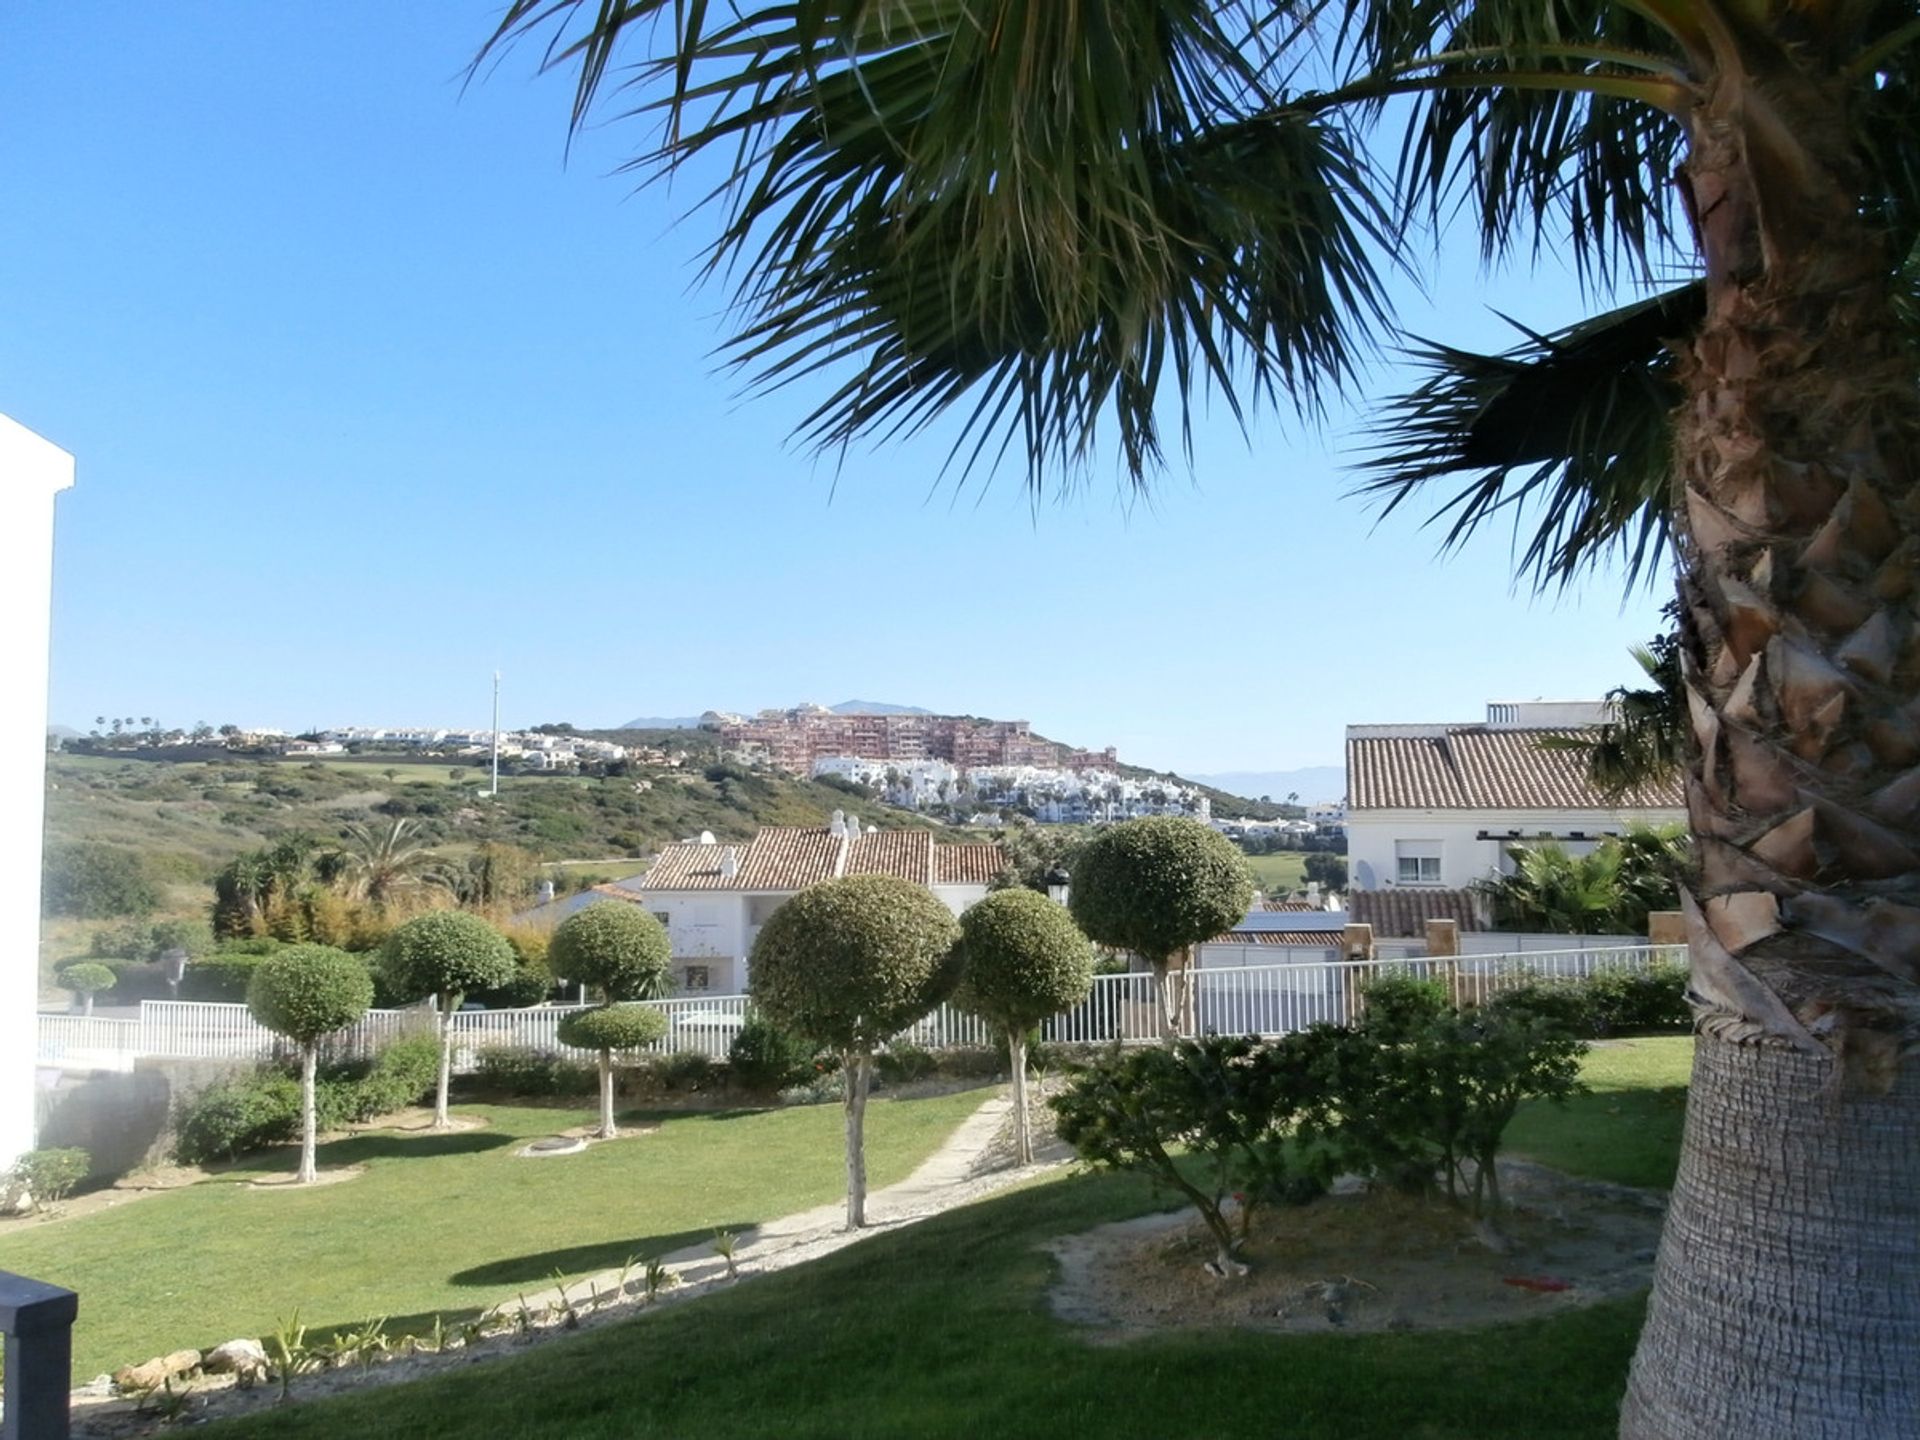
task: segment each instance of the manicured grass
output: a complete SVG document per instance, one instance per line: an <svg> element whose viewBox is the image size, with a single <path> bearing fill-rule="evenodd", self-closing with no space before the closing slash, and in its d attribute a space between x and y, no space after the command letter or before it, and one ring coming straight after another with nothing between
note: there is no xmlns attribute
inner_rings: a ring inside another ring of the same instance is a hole
<svg viewBox="0 0 1920 1440"><path fill-rule="evenodd" d="M487 1129L448 1134L373 1132L329 1143L319 1153L322 1168L364 1164L360 1178L299 1192L250 1190L247 1181L293 1168L286 1151L189 1188L58 1222L0 1231L0 1267L74 1288L83 1296L75 1337L75 1372L81 1378L183 1347L265 1334L297 1309L320 1337L374 1315L391 1315L390 1333L431 1327L433 1313L463 1314L550 1283L556 1268L571 1277L621 1265L630 1254L655 1254L837 1198L844 1183L840 1108L824 1105L767 1111L633 1116L661 1122L659 1131L557 1159L520 1159L512 1152L527 1141L594 1119L588 1111L479 1105L457 1110L488 1119ZM987 1097L973 1091L926 1100L875 1100L868 1124L868 1160L875 1187L902 1179Z"/></svg>
<svg viewBox="0 0 1920 1440"><path fill-rule="evenodd" d="M1645 1187L1669 1188L1674 1179L1693 1051L1692 1036L1662 1036L1604 1043L1590 1051L1582 1070L1591 1093L1573 1098L1563 1108L1540 1103L1523 1107L1505 1135L1509 1151L1571 1173Z"/></svg>
<svg viewBox="0 0 1920 1440"><path fill-rule="evenodd" d="M1294 851L1245 856L1259 889L1271 895L1283 896L1304 887L1305 853Z"/></svg>
<svg viewBox="0 0 1920 1440"><path fill-rule="evenodd" d="M1045 1292L1053 1264L1041 1247L1052 1237L1158 1208L1152 1193L1130 1177L1073 1177L1035 1185L692 1304L566 1339L507 1361L217 1427L220 1437L524 1437L583 1440L647 1437L712 1440L778 1435L790 1440L1007 1435L1023 1440L1265 1436L1333 1440L1598 1440L1611 1436L1643 1305L1634 1298L1516 1325L1450 1333L1317 1338L1212 1331L1099 1346L1047 1314ZM1593 1105L1528 1114L1532 1150L1543 1157L1576 1156L1586 1173L1625 1182L1644 1178L1645 1090L1658 1095L1684 1070L1687 1042L1662 1040L1595 1052Z"/></svg>

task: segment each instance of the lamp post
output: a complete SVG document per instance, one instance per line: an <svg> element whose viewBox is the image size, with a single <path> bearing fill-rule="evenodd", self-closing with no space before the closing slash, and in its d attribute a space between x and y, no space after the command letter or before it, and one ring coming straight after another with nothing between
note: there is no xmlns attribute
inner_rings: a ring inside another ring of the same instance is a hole
<svg viewBox="0 0 1920 1440"><path fill-rule="evenodd" d="M1055 866L1046 874L1046 889L1049 899L1062 906L1067 906L1070 895L1071 874L1062 867Z"/></svg>

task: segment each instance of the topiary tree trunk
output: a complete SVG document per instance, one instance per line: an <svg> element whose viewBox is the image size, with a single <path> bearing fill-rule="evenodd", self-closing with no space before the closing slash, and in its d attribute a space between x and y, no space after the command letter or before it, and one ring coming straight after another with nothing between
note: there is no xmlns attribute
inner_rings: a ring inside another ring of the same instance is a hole
<svg viewBox="0 0 1920 1440"><path fill-rule="evenodd" d="M1007 1030L1013 1109L1014 1113L1013 1134L1016 1165L1031 1165L1033 1158L1027 1068L1027 1037L1024 1027L1014 1026Z"/></svg>
<svg viewBox="0 0 1920 1440"><path fill-rule="evenodd" d="M843 1050L844 1101L847 1183L846 1212L848 1227L854 1229L864 1227L867 1178L864 1149L864 1123L870 1084L873 1058L871 1047Z"/></svg>
<svg viewBox="0 0 1920 1440"><path fill-rule="evenodd" d="M449 1103L452 1044L452 1009L444 1002L437 1008L438 1056L434 1114L432 1128L438 1132L451 1129Z"/></svg>
<svg viewBox="0 0 1920 1440"><path fill-rule="evenodd" d="M619 1138L615 1116L612 1050L604 1047L598 1051L597 1061L600 1109L599 1137L606 1139Z"/></svg>
<svg viewBox="0 0 1920 1440"><path fill-rule="evenodd" d="M297 1183L310 1184L317 1180L317 1042L307 1042L301 1048L302 1110L302 1140Z"/></svg>

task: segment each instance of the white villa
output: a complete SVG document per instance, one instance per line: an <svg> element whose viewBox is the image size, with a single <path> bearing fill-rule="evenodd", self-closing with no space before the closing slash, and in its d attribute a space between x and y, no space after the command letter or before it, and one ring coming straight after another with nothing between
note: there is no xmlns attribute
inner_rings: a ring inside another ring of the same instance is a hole
<svg viewBox="0 0 1920 1440"><path fill-rule="evenodd" d="M1517 843L1550 838L1579 854L1634 824L1677 824L1686 818L1677 779L1610 801L1587 780L1585 757L1577 751L1544 748L1543 738L1581 736L1609 718L1604 701L1489 703L1485 722L1349 726L1347 731L1349 904L1354 920L1374 924L1377 935L1415 934L1424 916L1474 920L1468 885L1512 868L1508 850Z"/></svg>
<svg viewBox="0 0 1920 1440"><path fill-rule="evenodd" d="M577 898L580 904L611 897L642 904L667 927L673 946L673 978L681 992L741 993L747 988L747 958L763 924L789 896L819 881L853 875L893 875L925 886L957 915L983 897L1003 866L999 846L983 843L937 845L932 830L863 831L858 822L836 812L830 825L816 828L764 827L746 844L718 842L710 834L666 847L644 875L596 888Z"/></svg>

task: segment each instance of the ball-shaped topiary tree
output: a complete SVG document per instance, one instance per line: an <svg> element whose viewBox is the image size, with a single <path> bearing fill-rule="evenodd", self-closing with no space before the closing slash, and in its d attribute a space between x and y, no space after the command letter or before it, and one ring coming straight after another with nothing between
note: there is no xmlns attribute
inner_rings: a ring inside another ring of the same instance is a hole
<svg viewBox="0 0 1920 1440"><path fill-rule="evenodd" d="M961 917L958 953L961 976L954 1003L993 1022L1007 1033L1013 1088L1016 1162L1022 1165L1033 1161L1026 1074L1026 1033L1038 1023L1084 1000L1091 989L1093 969L1092 944L1061 905L1030 889L1008 889L985 896Z"/></svg>
<svg viewBox="0 0 1920 1440"><path fill-rule="evenodd" d="M1199 821L1173 817L1153 817L1125 822L1103 831L1086 846L1073 866L1069 908L1076 923L1095 942L1136 953L1151 965L1161 999L1163 1034L1170 1040L1178 1034L1185 988L1174 984L1169 970L1176 955L1233 927L1243 919L1254 895L1254 881L1242 853L1230 841Z"/></svg>
<svg viewBox="0 0 1920 1440"><path fill-rule="evenodd" d="M671 942L664 927L649 912L631 903L608 900L594 903L563 921L554 931L546 959L555 976L594 988L604 1002L658 998L670 989Z"/></svg>
<svg viewBox="0 0 1920 1440"><path fill-rule="evenodd" d="M247 1004L254 1018L269 1029L296 1042L301 1048L302 1094L302 1146L298 1176L299 1183L312 1183L316 1178L315 1075L319 1040L356 1022L372 1004L373 977L359 957L327 946L303 944L290 946L261 960L248 983Z"/></svg>
<svg viewBox="0 0 1920 1440"><path fill-rule="evenodd" d="M82 1003L83 1015L92 1016L95 994L113 988L117 979L115 972L106 965L89 961L81 961L62 967L56 975L61 987L71 990Z"/></svg>
<svg viewBox="0 0 1920 1440"><path fill-rule="evenodd" d="M440 911L420 915L394 929L380 947L378 963L382 977L391 991L409 1001L435 997L440 1051L433 1129L449 1129L448 1097L450 1077L452 1018L468 993L498 987L514 978L518 962L512 946L496 928L477 915L459 911Z"/></svg>
<svg viewBox="0 0 1920 1440"><path fill-rule="evenodd" d="M613 1051L638 1049L660 1040L669 1030L664 1013L639 1004L611 1004L569 1014L558 1025L559 1040L570 1046L598 1052L601 1117L599 1136L610 1139L617 1136L613 1099L612 1057Z"/></svg>
<svg viewBox="0 0 1920 1440"><path fill-rule="evenodd" d="M875 1049L924 1015L950 993L958 974L953 952L959 929L950 911L925 888L899 878L862 875L823 882L800 892L779 907L763 926L749 960L749 988L756 1005L775 1024L840 1052L844 1062L849 1229L865 1224L864 1115Z"/></svg>

